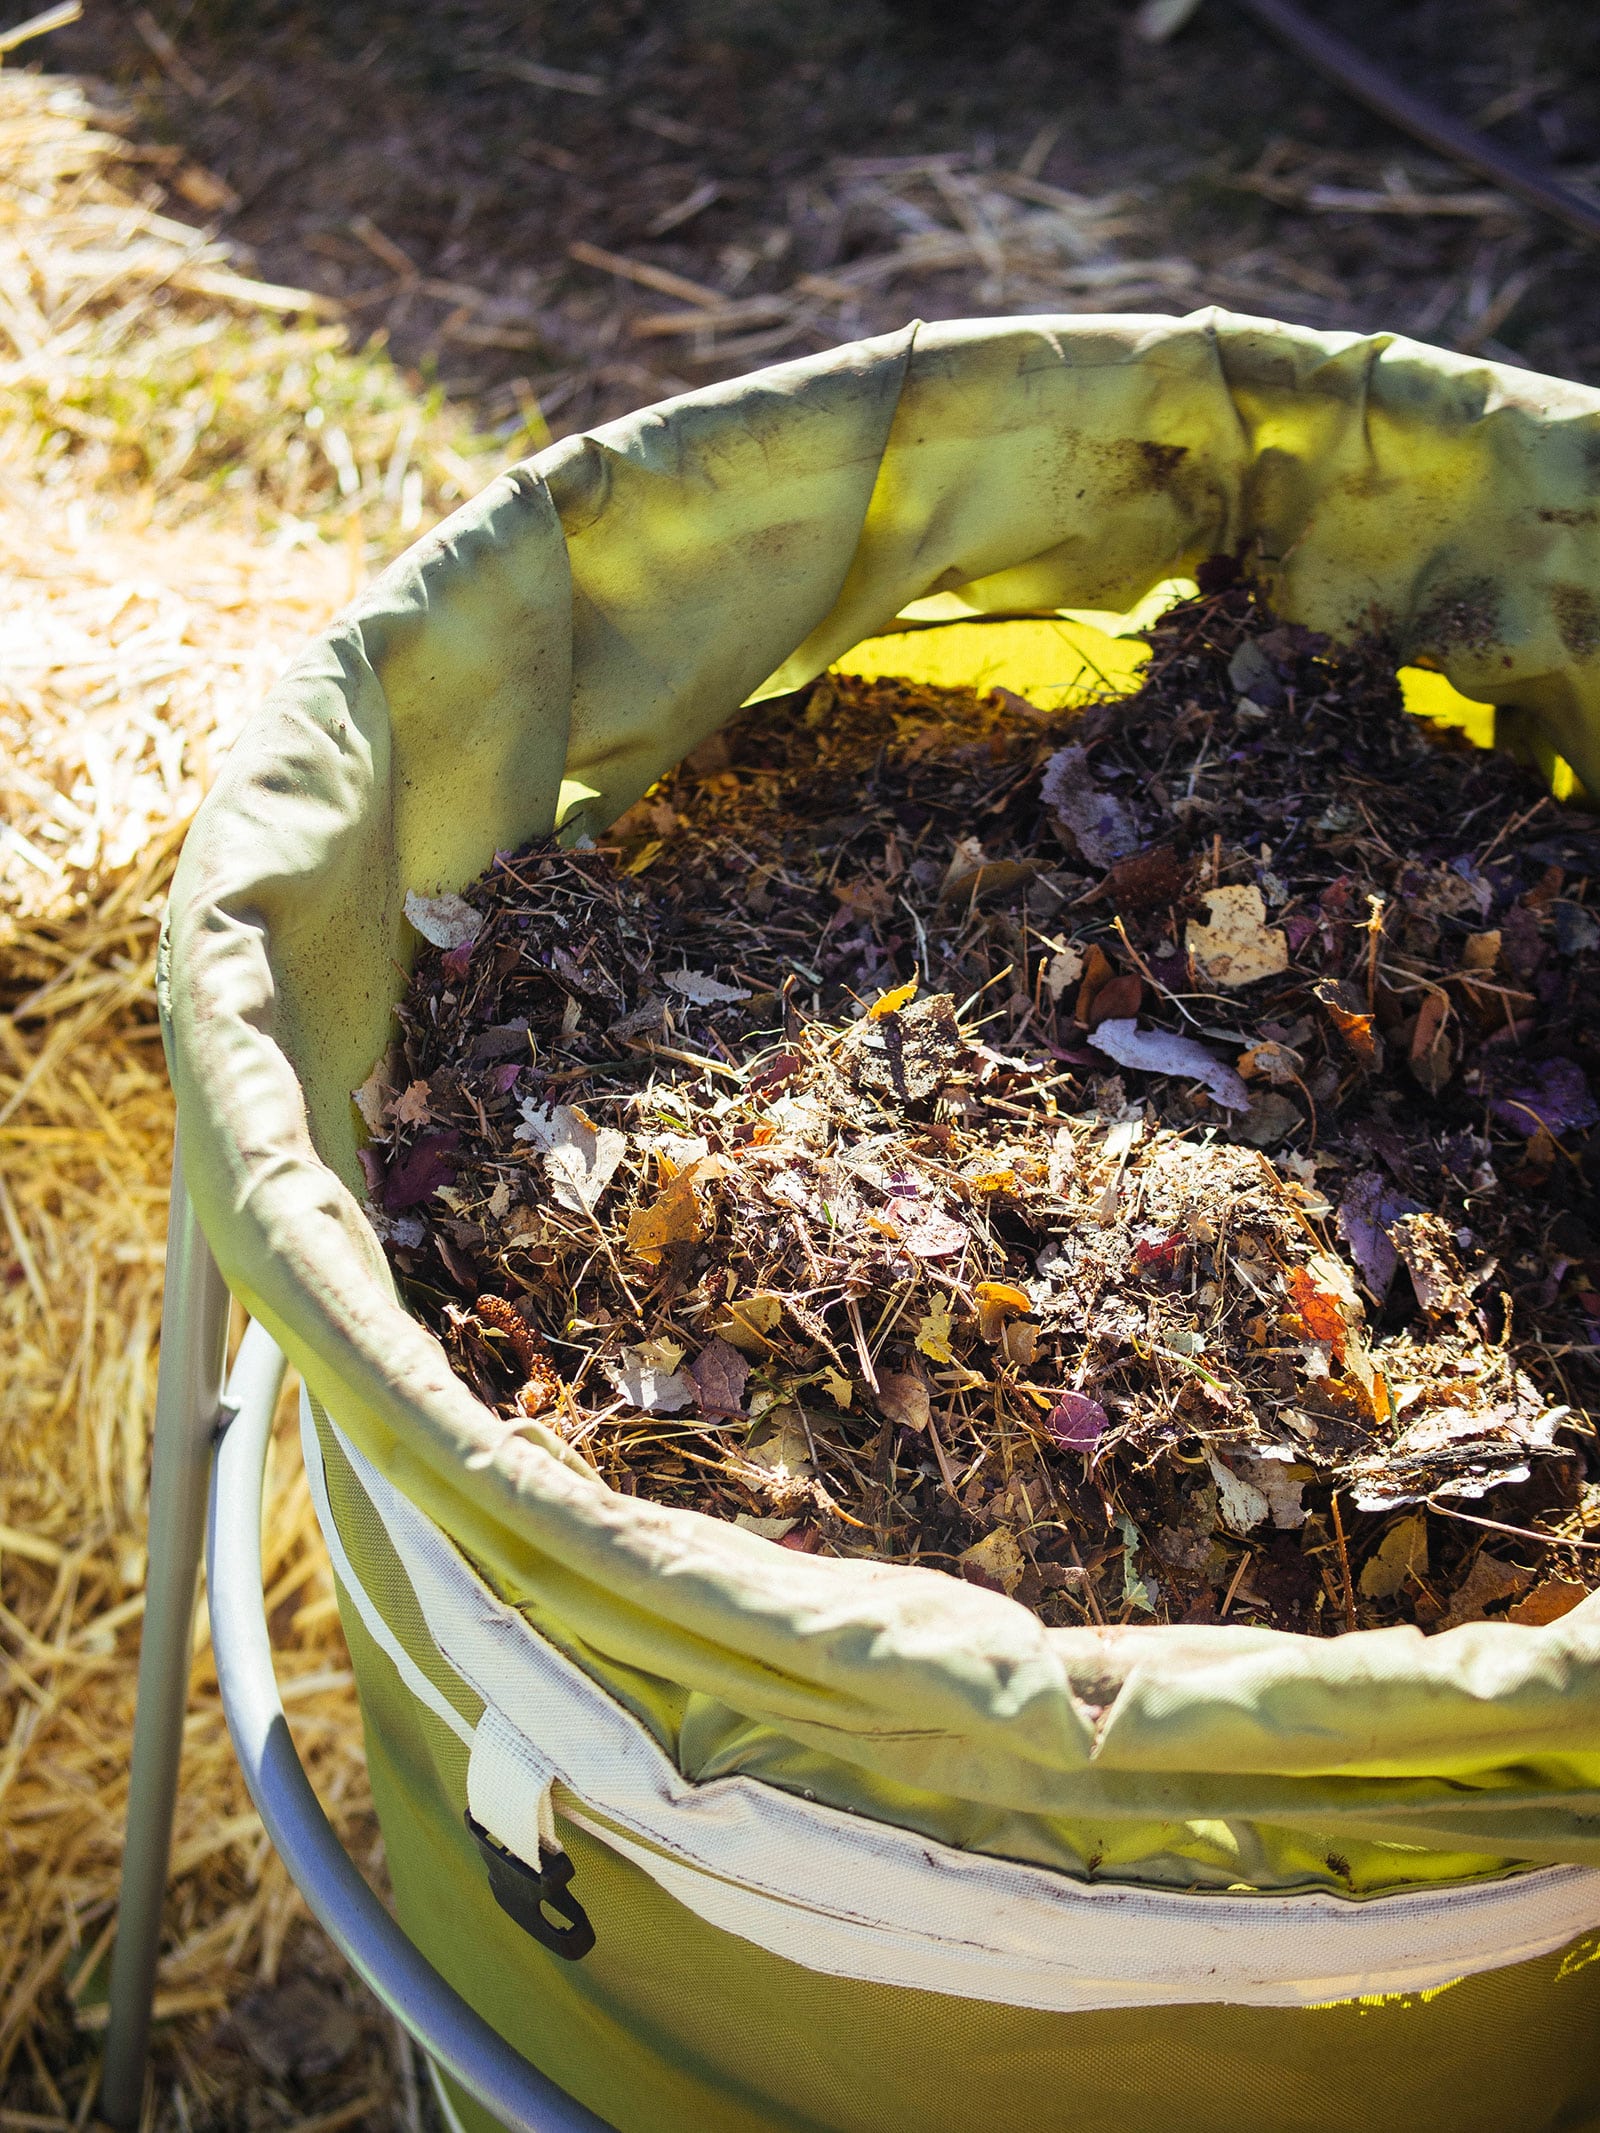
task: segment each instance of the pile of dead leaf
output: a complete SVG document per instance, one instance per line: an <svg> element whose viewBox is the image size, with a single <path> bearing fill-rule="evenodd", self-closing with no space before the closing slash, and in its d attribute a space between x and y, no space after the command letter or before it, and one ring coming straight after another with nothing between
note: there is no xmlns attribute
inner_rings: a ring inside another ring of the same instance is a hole
<svg viewBox="0 0 1600 2133"><path fill-rule="evenodd" d="M1013 1594L1051 1621L1242 1619L1298 1630L1557 1618L1600 1576L1600 1470L1586 1403L1600 1346L1600 1139L1589 1075L1600 1067L1600 830L1510 762L1408 719L1381 644L1343 652L1272 615L1221 565L1204 593L1162 619L1139 693L1056 718L1015 697L832 678L729 729L613 827L603 850L508 853L461 895L408 900L423 945L394 1048L359 1093L372 1215L410 1302L509 1430L539 1414L620 1490L731 1519L788 1547L937 1566Z"/></svg>

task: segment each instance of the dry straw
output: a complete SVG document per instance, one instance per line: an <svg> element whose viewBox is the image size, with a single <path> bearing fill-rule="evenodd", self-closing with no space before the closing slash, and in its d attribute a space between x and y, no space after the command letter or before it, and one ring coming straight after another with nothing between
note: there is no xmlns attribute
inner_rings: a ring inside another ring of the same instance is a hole
<svg viewBox="0 0 1600 2133"><path fill-rule="evenodd" d="M256 282L225 246L165 214L152 172L181 177L170 151L137 148L105 91L9 68L0 74L0 1010L0 2030L0 2125L62 2126L86 2120L117 1884L144 1569L143 1533L172 1117L151 992L156 930L178 843L215 759L293 646L319 627L372 561L478 481L470 436L377 358L351 353L324 303ZM250 1809L227 1742L201 1618L158 2007L165 2016L153 2125L245 2124L226 2093L250 2062L207 2047L220 2010L277 1972L302 1912ZM376 1856L351 1677L297 1451L283 1439L269 1486L266 1570L287 1706L324 1802L360 1854ZM386 2087L351 2114L372 2071L369 2053L317 2098L342 2123L393 2123Z"/></svg>

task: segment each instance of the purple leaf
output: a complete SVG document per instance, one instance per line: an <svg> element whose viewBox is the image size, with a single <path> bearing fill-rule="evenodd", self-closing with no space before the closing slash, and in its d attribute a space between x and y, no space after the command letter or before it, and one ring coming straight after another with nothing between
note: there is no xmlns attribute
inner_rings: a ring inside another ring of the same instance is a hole
<svg viewBox="0 0 1600 2133"><path fill-rule="evenodd" d="M743 1415L742 1395L751 1367L748 1361L726 1341L716 1335L688 1369L701 1413L707 1417L724 1419Z"/></svg>
<svg viewBox="0 0 1600 2133"><path fill-rule="evenodd" d="M1400 1262L1387 1234L1388 1226L1404 1215L1421 1212L1419 1204L1395 1190L1378 1170L1360 1172L1351 1182L1337 1211L1336 1226L1369 1289L1380 1299L1385 1298Z"/></svg>
<svg viewBox="0 0 1600 2133"><path fill-rule="evenodd" d="M1125 802L1096 783L1084 747L1075 743L1054 753L1047 761L1040 790L1041 802L1073 836L1087 864L1104 868L1138 850L1142 841L1138 827Z"/></svg>
<svg viewBox="0 0 1600 2133"><path fill-rule="evenodd" d="M1109 1425L1109 1418L1101 1405L1087 1395L1073 1391L1064 1391L1046 1419L1046 1428L1064 1448L1092 1451Z"/></svg>
<svg viewBox="0 0 1600 2133"><path fill-rule="evenodd" d="M488 1077L491 1087L497 1094L504 1095L510 1093L514 1088L522 1069L522 1062L511 1061L491 1069Z"/></svg>
<svg viewBox="0 0 1600 2133"><path fill-rule="evenodd" d="M440 1185L452 1183L455 1175L460 1132L451 1130L425 1136L390 1165L384 1187L383 1206L389 1213L399 1213L428 1199Z"/></svg>
<svg viewBox="0 0 1600 2133"><path fill-rule="evenodd" d="M1491 1114L1501 1123L1530 1138L1542 1128L1554 1137L1600 1123L1600 1114L1582 1070L1571 1060L1560 1058L1543 1061L1533 1071L1526 1084L1512 1088L1491 1101Z"/></svg>
<svg viewBox="0 0 1600 2133"><path fill-rule="evenodd" d="M1227 1109L1243 1111L1250 1108L1250 1095L1237 1072L1195 1041L1163 1031L1141 1031L1132 1019L1105 1020L1088 1038L1088 1043L1120 1064L1147 1072L1203 1082L1217 1103Z"/></svg>

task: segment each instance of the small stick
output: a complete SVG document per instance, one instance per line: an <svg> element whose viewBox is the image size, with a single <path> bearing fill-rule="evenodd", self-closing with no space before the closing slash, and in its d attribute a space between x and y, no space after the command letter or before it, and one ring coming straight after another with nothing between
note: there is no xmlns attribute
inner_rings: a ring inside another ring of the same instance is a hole
<svg viewBox="0 0 1600 2133"><path fill-rule="evenodd" d="M1600 1552L1600 1542L1569 1539L1528 1528L1516 1526L1459 1510L1441 1503L1433 1496L1424 1499L1427 1508L1440 1514L1515 1537L1532 1541L1541 1545Z"/></svg>
<svg viewBox="0 0 1600 2133"><path fill-rule="evenodd" d="M1373 1012L1378 958L1384 921L1385 903L1381 895L1369 894L1369 918L1364 927L1368 934L1366 985L1368 1012Z"/></svg>
<svg viewBox="0 0 1600 2133"><path fill-rule="evenodd" d="M1230 1583L1221 1608L1221 1617L1226 1618L1241 1584L1253 1561L1253 1552L1247 1548L1244 1553Z"/></svg>
<svg viewBox="0 0 1600 2133"><path fill-rule="evenodd" d="M946 1489L954 1501L960 1501L952 1468L930 1409L927 1431Z"/></svg>
<svg viewBox="0 0 1600 2133"><path fill-rule="evenodd" d="M1330 1501L1342 1579L1342 1602L1348 1630L1355 1631L1358 1626L1354 1600L1351 1570L1337 1491L1331 1493Z"/></svg>
<svg viewBox="0 0 1600 2133"><path fill-rule="evenodd" d="M854 1296L846 1296L845 1301L846 1313L850 1323L864 1377L869 1388L875 1395L881 1391L880 1384L869 1348L857 1300Z"/></svg>

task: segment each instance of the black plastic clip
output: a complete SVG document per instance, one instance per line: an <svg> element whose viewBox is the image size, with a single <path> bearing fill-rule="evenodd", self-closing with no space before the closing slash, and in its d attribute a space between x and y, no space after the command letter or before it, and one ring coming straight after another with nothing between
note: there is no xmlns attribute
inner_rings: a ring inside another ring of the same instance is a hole
<svg viewBox="0 0 1600 2133"><path fill-rule="evenodd" d="M596 1938L592 1923L580 1902L569 1891L575 1869L565 1852L540 1850L540 1863L537 1869L499 1844L468 1810L464 1822L483 1855L492 1894L502 1910L550 1951L566 1960L577 1961L592 1951Z"/></svg>

